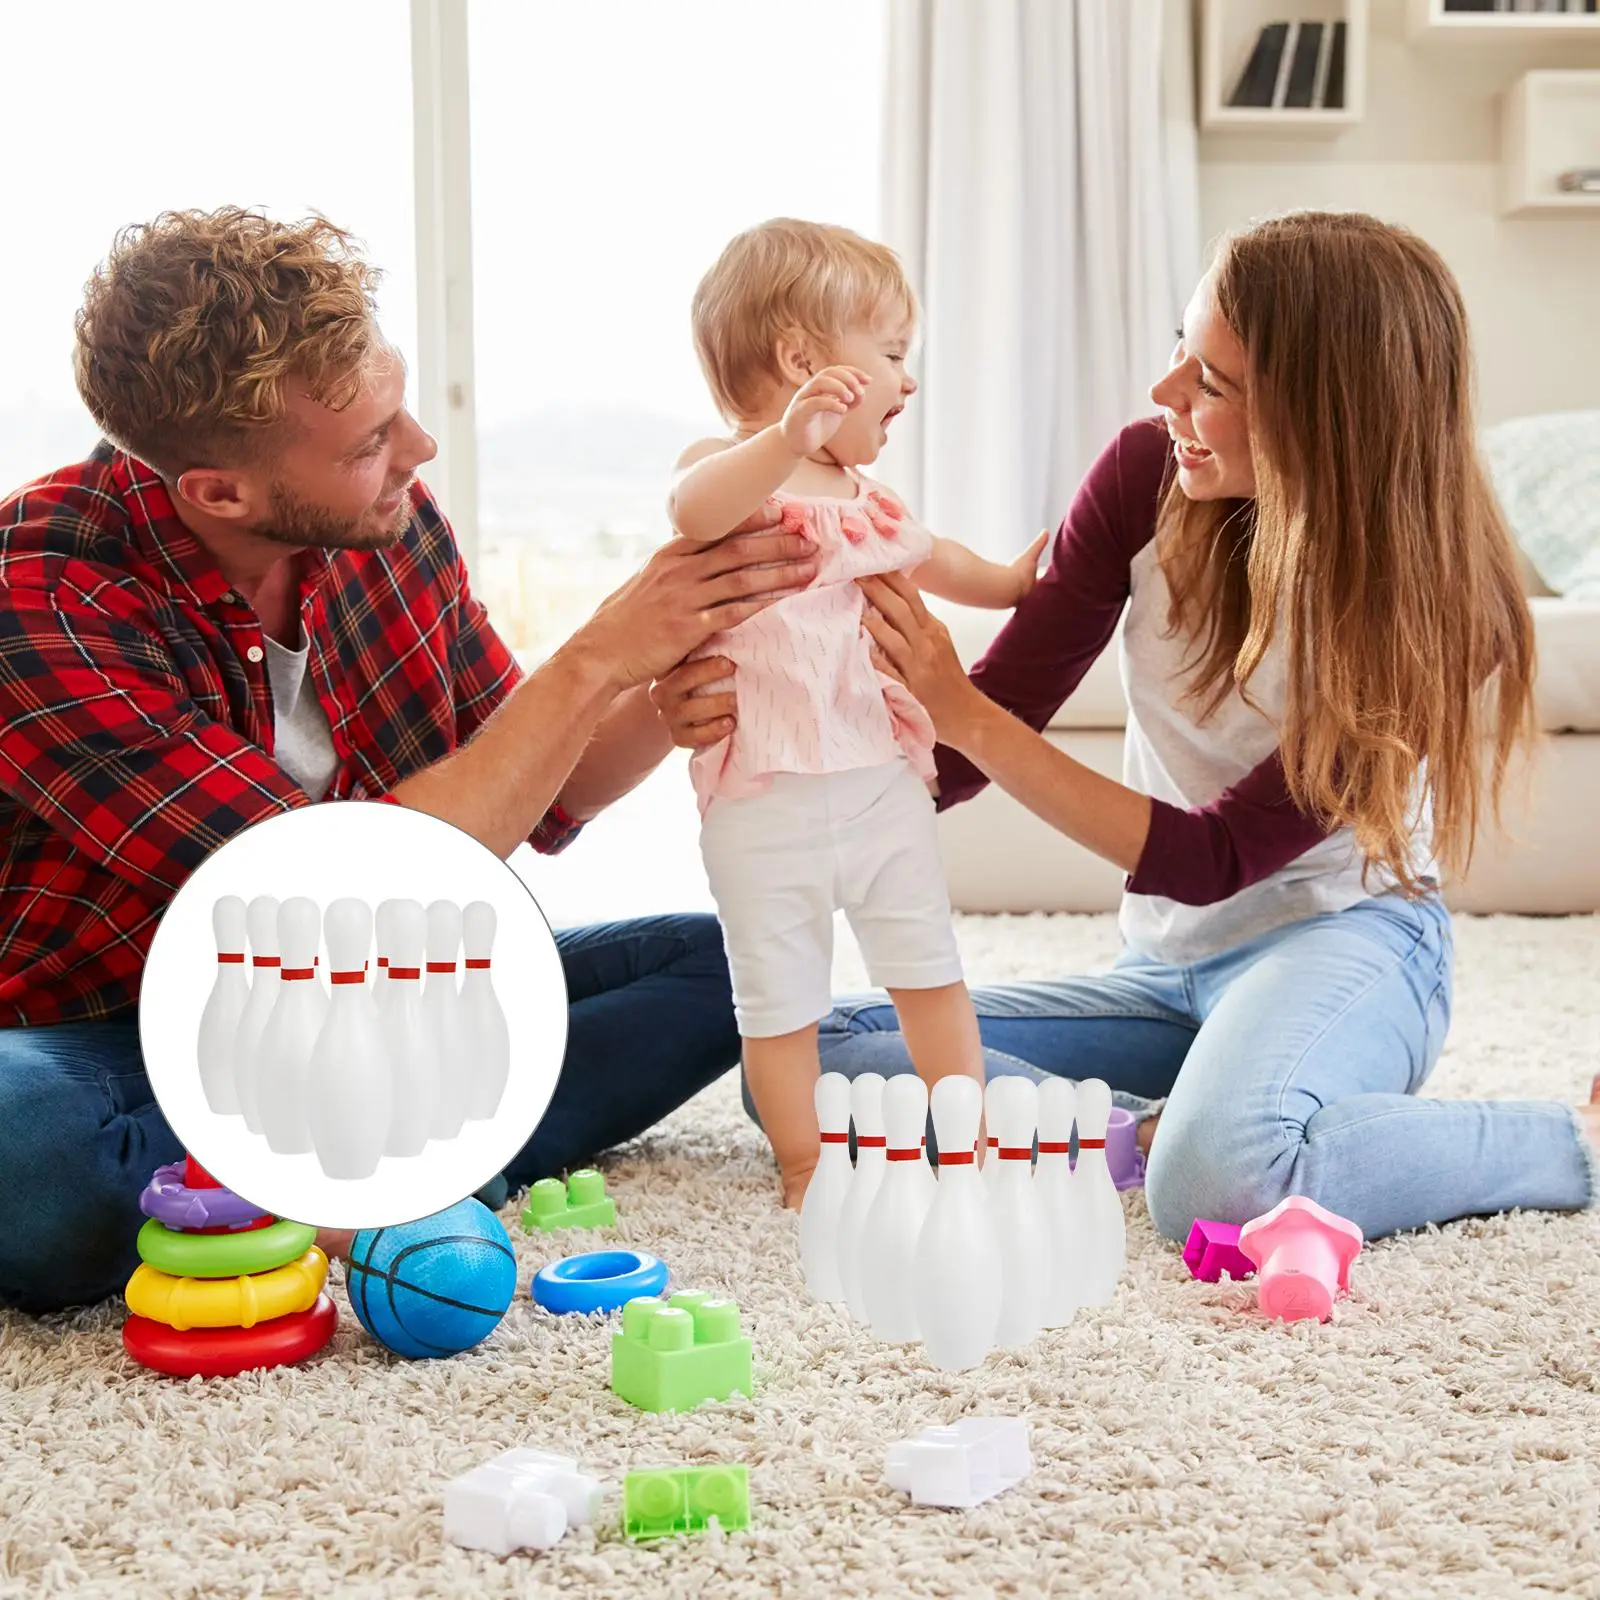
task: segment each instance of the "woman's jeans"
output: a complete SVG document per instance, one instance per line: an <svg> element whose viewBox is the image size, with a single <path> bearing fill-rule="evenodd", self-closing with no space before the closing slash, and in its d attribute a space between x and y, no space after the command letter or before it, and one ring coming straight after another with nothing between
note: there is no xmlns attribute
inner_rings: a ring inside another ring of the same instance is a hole
<svg viewBox="0 0 1600 1600"><path fill-rule="evenodd" d="M138 1197L156 1167L179 1160L183 1152L152 1096L142 1061L135 1019L0 1030L0 1305L41 1312L118 1295L137 1263ZM558 1085L539 1125L505 1172L514 1187L569 1167L650 1127L737 1062L739 1046L720 928L710 915L663 916L557 932L569 1000L569 1039Z"/></svg>
<svg viewBox="0 0 1600 1600"><path fill-rule="evenodd" d="M988 1072L1104 1079L1123 1105L1139 1111L1166 1097L1146 1170L1146 1197L1155 1226L1167 1238L1182 1241L1196 1217L1241 1224L1290 1195L1302 1195L1355 1222L1371 1237L1469 1215L1519 1208L1565 1210L1595 1203L1597 1164L1571 1107L1549 1102L1417 1099L1439 1055L1450 1020L1453 945L1448 914L1437 899L1414 902L1386 895L1270 932L1236 949L1181 967L1126 954L1108 974L973 989ZM847 1074L911 1070L895 1013L883 996L843 1001L821 1025L823 1069Z"/></svg>

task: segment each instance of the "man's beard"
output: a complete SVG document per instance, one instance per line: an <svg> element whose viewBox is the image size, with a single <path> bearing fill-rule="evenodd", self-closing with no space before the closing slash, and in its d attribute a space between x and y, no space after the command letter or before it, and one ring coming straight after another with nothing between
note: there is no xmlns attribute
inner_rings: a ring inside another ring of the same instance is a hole
<svg viewBox="0 0 1600 1600"><path fill-rule="evenodd" d="M413 516L413 509L409 496L403 496L397 509L384 521L370 508L356 517L337 514L319 505L299 499L284 485L275 481L269 491L270 515L268 521L252 530L270 541L297 548L350 549L382 548L395 543Z"/></svg>

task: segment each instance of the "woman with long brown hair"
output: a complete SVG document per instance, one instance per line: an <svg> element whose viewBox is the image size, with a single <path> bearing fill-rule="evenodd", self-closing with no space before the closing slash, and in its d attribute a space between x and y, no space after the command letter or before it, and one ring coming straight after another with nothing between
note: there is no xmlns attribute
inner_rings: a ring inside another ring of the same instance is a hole
<svg viewBox="0 0 1600 1600"><path fill-rule="evenodd" d="M1163 416L1126 427L1091 469L1055 539L1048 569L969 678L945 633L904 579L868 580L879 657L931 713L940 737L940 805L957 804L992 780L1051 825L1127 870L1122 957L1110 974L972 991L991 1065L1102 1079L1154 1113L1142 1126L1150 1211L1161 1233L1182 1239L1194 1217L1242 1221L1300 1193L1358 1222L1369 1235L1511 1207L1573 1209L1595 1202L1600 1106L1418 1099L1450 1020L1452 939L1438 879L1463 870L1532 725L1533 637L1511 541L1476 453L1467 318L1456 282L1436 252L1412 234L1361 215L1303 213L1265 222L1226 240L1186 311L1170 370L1150 391ZM1111 638L1120 617L1128 716L1124 785L1095 774L1039 733ZM893 1070L892 1011L871 1000L842 1004L824 1025L824 1065L833 1070ZM731 707L716 697L677 701L694 684L681 672L665 698L685 743L717 736Z"/></svg>

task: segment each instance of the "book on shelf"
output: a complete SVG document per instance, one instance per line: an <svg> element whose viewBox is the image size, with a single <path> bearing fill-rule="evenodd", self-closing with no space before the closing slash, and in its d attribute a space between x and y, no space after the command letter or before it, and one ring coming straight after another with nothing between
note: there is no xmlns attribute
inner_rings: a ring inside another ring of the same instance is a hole
<svg viewBox="0 0 1600 1600"><path fill-rule="evenodd" d="M1282 22L1270 23L1261 29L1246 66L1228 102L1231 107L1246 108L1268 108L1272 106L1281 63L1286 53L1290 24Z"/></svg>
<svg viewBox="0 0 1600 1600"><path fill-rule="evenodd" d="M1347 23L1343 22L1299 21L1269 23L1260 30L1246 65L1226 104L1233 108L1274 109L1343 109L1345 102Z"/></svg>
<svg viewBox="0 0 1600 1600"><path fill-rule="evenodd" d="M1283 103L1286 108L1307 109L1312 107L1325 28L1323 22L1307 20L1300 24L1289 69Z"/></svg>
<svg viewBox="0 0 1600 1600"><path fill-rule="evenodd" d="M1333 24L1328 54L1328 63L1321 105L1331 109L1342 109L1345 105L1346 49L1347 23L1341 20Z"/></svg>

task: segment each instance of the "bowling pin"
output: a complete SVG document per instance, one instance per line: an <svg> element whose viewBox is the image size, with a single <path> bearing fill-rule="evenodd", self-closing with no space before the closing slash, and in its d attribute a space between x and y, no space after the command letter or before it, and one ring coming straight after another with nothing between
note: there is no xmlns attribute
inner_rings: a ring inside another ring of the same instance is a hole
<svg viewBox="0 0 1600 1600"><path fill-rule="evenodd" d="M974 1148L983 1111L983 1089L973 1078L957 1073L935 1083L930 1099L939 1160L937 1191L919 1237L913 1260L913 1292L917 1326L928 1361L944 1370L966 1370L981 1363L993 1347L999 1317L1002 1280L998 1242L975 1158Z"/></svg>
<svg viewBox="0 0 1600 1600"><path fill-rule="evenodd" d="M236 1084L241 1114L250 1133L262 1133L258 1102L258 1053L261 1038L279 994L280 962L277 923L279 904L275 897L262 895L249 901L246 917L251 953L252 981L249 998L240 1019L234 1055Z"/></svg>
<svg viewBox="0 0 1600 1600"><path fill-rule="evenodd" d="M379 903L374 914L374 932L376 951L376 971L369 991L375 1010L381 1019L390 1003L395 997L389 986L389 969L392 957L394 907L400 902L390 899Z"/></svg>
<svg viewBox="0 0 1600 1600"><path fill-rule="evenodd" d="M1049 1243L1034 1188L1032 1164L1034 1138L1038 1121L1039 1088L1030 1080L1016 1075L992 1079L986 1090L986 1122L1000 1140L992 1159L998 1171L989 1195L990 1212L998 1238L1002 1271L1001 1310L995 1338L1001 1348L1018 1348L1029 1343L1042 1329L1050 1266Z"/></svg>
<svg viewBox="0 0 1600 1600"><path fill-rule="evenodd" d="M1072 1321L1081 1302L1086 1265L1083 1253L1083 1237L1072 1188L1070 1142L1077 1105L1077 1088L1069 1079L1049 1077L1038 1086L1038 1159L1034 1182L1036 1204L1044 1229L1050 1258L1042 1323L1048 1328L1064 1327Z"/></svg>
<svg viewBox="0 0 1600 1600"><path fill-rule="evenodd" d="M392 1081L388 1047L365 987L367 954L372 937L373 915L362 900L344 897L329 905L324 921L332 996L309 1063L306 1115L312 1146L325 1175L333 1180L358 1181L372 1176L384 1151L392 1120Z"/></svg>
<svg viewBox="0 0 1600 1600"><path fill-rule="evenodd" d="M245 974L246 905L239 896L221 896L214 904L212 919L217 951L217 969L214 984L201 1015L197 1039L196 1054L202 1088L212 1113L220 1115L238 1114L240 1109L235 1058L240 1023L250 993Z"/></svg>
<svg viewBox="0 0 1600 1600"><path fill-rule="evenodd" d="M837 1256L839 1215L854 1177L847 1144L851 1105L850 1081L840 1073L823 1073L815 1084L814 1100L821 1141L819 1159L802 1202L799 1237L802 1272L809 1291L818 1302L841 1302L845 1296Z"/></svg>
<svg viewBox="0 0 1600 1600"><path fill-rule="evenodd" d="M1110 1173L1104 1148L1112 1101L1110 1087L1100 1079L1080 1081L1077 1092L1078 1157L1072 1180L1073 1203L1086 1247L1087 1269L1082 1302L1087 1305L1108 1304L1126 1265L1126 1224L1121 1199Z"/></svg>
<svg viewBox="0 0 1600 1600"><path fill-rule="evenodd" d="M473 1074L467 1110L468 1119L491 1120L498 1110L510 1073L510 1037L505 1015L493 987L490 969L497 924L494 906L480 900L465 907L462 918L465 969L457 1005Z"/></svg>
<svg viewBox="0 0 1600 1600"><path fill-rule="evenodd" d="M263 1134L274 1153L288 1155L311 1153L312 1147L307 1112L309 1062L328 1008L328 999L316 977L315 967L322 915L315 901L297 896L279 906L278 925L281 960L278 997L259 1044L257 1095Z"/></svg>
<svg viewBox="0 0 1600 1600"><path fill-rule="evenodd" d="M434 1057L438 1097L434 1116L433 1137L444 1140L454 1139L461 1131L466 1117L472 1070L462 1035L456 973L462 926L461 910L453 901L439 900L427 907L426 978L423 995L423 1015Z"/></svg>
<svg viewBox="0 0 1600 1600"><path fill-rule="evenodd" d="M432 1134L438 1101L438 1065L424 1017L421 977L427 927L426 914L421 904L413 899L390 902L391 941L387 983L395 992L380 1013L380 1022L389 1053L392 1089L390 1123L384 1154L407 1158L421 1153Z"/></svg>
<svg viewBox="0 0 1600 1600"><path fill-rule="evenodd" d="M988 1087L985 1092L985 1123L988 1130L986 1139L979 1140L983 1148L979 1151L982 1163L981 1171L985 1192L992 1195L995 1182L999 1174L998 1153L1000 1142L994 1131L994 1124L988 1108Z"/></svg>
<svg viewBox="0 0 1600 1600"><path fill-rule="evenodd" d="M917 1331L912 1283L912 1266L918 1237L938 1188L922 1143L928 1104L927 1088L914 1072L891 1076L882 1093L882 1114L886 1143L884 1174L863 1227L859 1253L859 1266L871 1328L879 1338L900 1343L916 1340Z"/></svg>
<svg viewBox="0 0 1600 1600"><path fill-rule="evenodd" d="M853 1179L841 1207L838 1228L838 1261L845 1302L853 1318L864 1323L868 1321L862 1274L860 1249L865 1222L884 1175L886 1143L882 1105L886 1082L881 1074L867 1072L851 1081L851 1115L855 1133L856 1155Z"/></svg>

